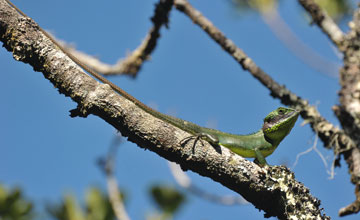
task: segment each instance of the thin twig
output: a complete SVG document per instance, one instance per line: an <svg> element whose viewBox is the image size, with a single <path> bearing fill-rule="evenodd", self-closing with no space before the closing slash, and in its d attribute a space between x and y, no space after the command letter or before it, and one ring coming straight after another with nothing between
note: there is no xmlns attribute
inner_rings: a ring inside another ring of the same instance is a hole
<svg viewBox="0 0 360 220"><path fill-rule="evenodd" d="M341 47L345 38L345 36L341 29L338 26L328 14L317 4L316 4L314 0L299 0L299 2L303 7L311 16L313 20L319 27L332 41L339 49L342 52L344 48Z"/></svg>
<svg viewBox="0 0 360 220"><path fill-rule="evenodd" d="M301 156L305 155L311 152L311 151L315 151L318 154L327 170L328 164L325 158L322 153L318 150L317 146L318 140L318 136L316 132L315 136L315 139L312 146L306 150L300 153L296 156L296 159L292 167L293 170L296 166ZM329 171L326 172L329 173Z"/></svg>
<svg viewBox="0 0 360 220"><path fill-rule="evenodd" d="M292 170L295 168L301 156L305 155L309 153L313 150L314 145L313 146L298 154L297 153L296 159L293 165L292 166ZM319 136L316 136L314 143L315 144L316 141L317 143L317 137Z"/></svg>
<svg viewBox="0 0 360 220"><path fill-rule="evenodd" d="M244 198L237 196L220 196L206 192L192 183L191 179L188 177L186 173L181 170L180 166L175 163L171 162L168 162L169 167L172 174L175 180L179 185L195 195L207 200L213 202L224 205L241 205L250 204Z"/></svg>
<svg viewBox="0 0 360 220"><path fill-rule="evenodd" d="M105 63L98 59L97 57L89 55L81 51L76 50L72 45L67 44L64 42L59 41L64 47L80 61L95 71L104 75L121 75L125 74L133 77L137 77L136 76L145 61L150 59L150 55L154 50L156 48L157 42L160 36L160 30L162 26L168 27L168 17L173 4L173 0L160 0L155 6L154 14L151 20L153 24L145 38L139 46L135 50L128 54L126 58L122 58L118 60L116 64L113 65Z"/></svg>
<svg viewBox="0 0 360 220"><path fill-rule="evenodd" d="M118 220L130 220L130 219L126 211L125 207L121 198L121 195L119 191L118 183L114 175L115 160L116 156L117 149L122 142L121 136L117 135L116 135L109 149L109 151L107 155L103 169L106 176L107 188L110 201L111 205L116 216Z"/></svg>

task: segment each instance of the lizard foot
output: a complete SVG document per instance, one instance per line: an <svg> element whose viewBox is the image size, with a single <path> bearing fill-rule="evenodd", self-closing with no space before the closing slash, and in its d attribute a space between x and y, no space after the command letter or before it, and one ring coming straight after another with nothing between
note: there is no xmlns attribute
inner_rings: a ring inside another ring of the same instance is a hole
<svg viewBox="0 0 360 220"><path fill-rule="evenodd" d="M195 147L198 141L201 141L199 142L203 145L201 146L204 146L203 140L203 136L201 135L193 135L188 137L187 137L181 140L180 143L181 145L185 144L189 141L193 139L194 139L193 147L192 149L192 153L195 153Z"/></svg>

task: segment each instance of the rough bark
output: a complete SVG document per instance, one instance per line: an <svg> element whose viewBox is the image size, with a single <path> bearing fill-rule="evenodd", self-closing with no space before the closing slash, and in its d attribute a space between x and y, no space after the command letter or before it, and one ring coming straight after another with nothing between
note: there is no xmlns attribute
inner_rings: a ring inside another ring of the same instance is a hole
<svg viewBox="0 0 360 220"><path fill-rule="evenodd" d="M313 0L299 0L300 4L305 8L312 17L315 24L331 39L334 44L344 56L343 61L343 67L339 70L341 90L339 92L339 100L340 104L333 107L334 112L339 120L344 131L347 137L351 138L351 144L346 147L341 147L335 144L334 153L338 155L343 154L348 166L348 170L351 176L351 181L355 186L355 201L347 206L339 210L339 215L343 216L360 212L360 142L360 55L359 57L360 42L359 38L360 34L360 11L359 9L355 11L353 19L349 25L351 29L349 33L345 34L341 31L334 21L328 16L326 12L319 7Z"/></svg>

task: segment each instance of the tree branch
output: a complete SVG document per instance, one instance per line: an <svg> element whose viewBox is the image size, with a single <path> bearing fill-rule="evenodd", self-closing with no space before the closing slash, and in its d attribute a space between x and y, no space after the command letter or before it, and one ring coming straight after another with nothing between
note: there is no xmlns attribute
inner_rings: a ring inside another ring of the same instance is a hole
<svg viewBox="0 0 360 220"><path fill-rule="evenodd" d="M351 181L355 186L355 194L356 198L354 202L339 210L339 215L343 216L360 212L360 147L360 94L360 60L358 55L360 46L359 38L360 28L360 9L357 9L354 13L353 21L350 22L350 32L346 35L344 35L332 19L312 0L299 0L300 4L309 12L315 22L324 33L327 34L344 55L344 65L340 70L340 81L341 89L339 93L339 97L340 105L333 106L333 110L340 122L346 134L352 139L355 144L343 151L343 154L348 166L349 173L351 174ZM340 152L343 150L337 150Z"/></svg>
<svg viewBox="0 0 360 220"><path fill-rule="evenodd" d="M116 135L111 145L110 146L107 156L104 158L99 160L99 166L106 176L107 188L108 195L110 203L114 212L114 213L118 220L130 220L123 201L123 197L119 191L118 182L114 174L114 171L117 148L121 145L122 141L122 139L121 135Z"/></svg>
<svg viewBox="0 0 360 220"><path fill-rule="evenodd" d="M338 26L326 12L320 8L320 6L313 1L315 0L299 0L299 2L307 12L311 15L313 20L319 27L331 40L339 49L340 51L344 51L344 48L341 47L343 42L345 38L344 34Z"/></svg>
<svg viewBox="0 0 360 220"><path fill-rule="evenodd" d="M360 146L360 79L360 65L359 52L360 44L359 40L360 26L360 9L357 9L354 13L353 21L349 23L351 29L347 35L346 40L343 44L344 50L344 65L340 71L340 81L341 89L339 93L339 99L340 105L334 106L333 109L346 133L353 139L357 147L352 148L344 154L345 160L347 161L349 172L351 175L351 181L355 186L355 194L356 198L354 202L346 207L342 208L339 212L339 216L343 216L360 212Z"/></svg>
<svg viewBox="0 0 360 220"><path fill-rule="evenodd" d="M171 173L178 185L179 185L185 189L189 192L205 200L223 205L244 205L249 203L243 198L239 196L231 196L221 195L221 196L211 193L207 192L193 183L192 182L189 176L184 172L182 170L177 164L168 161L168 165L170 169Z"/></svg>
<svg viewBox="0 0 360 220"><path fill-rule="evenodd" d="M143 148L148 149L169 160L178 163L185 170L191 170L203 176L208 177L237 192L259 209L264 210L266 216L276 216L281 219L299 218L304 219L328 219L327 215L321 214L320 201L312 196L308 189L294 179L294 174L284 167L278 166L262 168L253 163L248 161L224 148L216 149L204 141L204 145L198 144L194 149L192 141L182 145L178 144L185 138L189 136L189 134L154 117L139 109L136 105L117 94L107 85L99 83L85 73L57 47L39 31L39 27L33 20L21 16L3 0L0 0L0 38L6 49L12 52L15 59L29 64L34 67L34 71L41 71L46 78L62 93L72 98L78 105L76 110L72 110L72 115L78 115L84 117L90 114L96 115L112 125L131 141Z"/></svg>
<svg viewBox="0 0 360 220"><path fill-rule="evenodd" d="M173 4L173 0L159 0L159 3L156 3L153 17L151 19L153 25L150 29L142 42L135 50L128 54L126 58L119 59L117 63L113 65L108 64L101 61L97 58L80 51L76 50L74 47L59 40L57 40L67 51L75 56L80 62L89 67L95 71L104 75L129 75L135 78L145 61L150 59L150 55L154 50L156 48L157 42L160 36L160 30L162 26L168 27L168 20L169 14Z"/></svg>

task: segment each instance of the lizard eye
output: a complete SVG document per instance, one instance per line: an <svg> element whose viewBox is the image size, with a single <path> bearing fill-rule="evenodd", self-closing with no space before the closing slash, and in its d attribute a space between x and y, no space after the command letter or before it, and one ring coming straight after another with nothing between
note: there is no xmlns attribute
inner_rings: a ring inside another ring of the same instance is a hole
<svg viewBox="0 0 360 220"><path fill-rule="evenodd" d="M284 109L279 109L279 111L277 111L281 114L284 114Z"/></svg>

